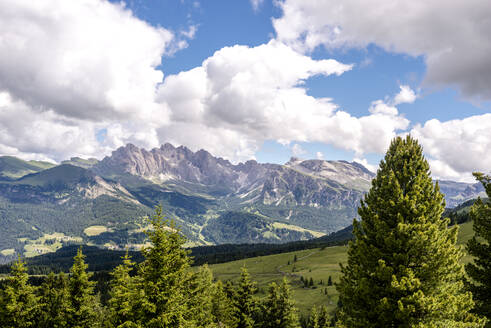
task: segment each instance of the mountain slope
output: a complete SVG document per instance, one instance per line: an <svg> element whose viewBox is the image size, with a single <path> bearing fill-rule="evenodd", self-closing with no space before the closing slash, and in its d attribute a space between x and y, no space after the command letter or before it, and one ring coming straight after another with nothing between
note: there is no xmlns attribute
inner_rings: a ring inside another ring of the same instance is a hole
<svg viewBox="0 0 491 328"><path fill-rule="evenodd" d="M9 156L0 156L0 180L13 180L21 177L30 173L35 173L55 166L56 165L48 162L36 161L25 161L15 157Z"/></svg>

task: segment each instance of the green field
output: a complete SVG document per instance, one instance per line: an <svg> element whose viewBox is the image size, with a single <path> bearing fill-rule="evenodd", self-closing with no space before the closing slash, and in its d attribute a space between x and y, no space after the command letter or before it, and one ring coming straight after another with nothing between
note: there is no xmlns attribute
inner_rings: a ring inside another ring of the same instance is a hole
<svg viewBox="0 0 491 328"><path fill-rule="evenodd" d="M345 263L347 258L347 246L338 246L322 249L314 249L253 258L220 264L210 265L215 277L223 281L237 281L240 274L241 267L246 266L253 279L257 282L260 297L264 297L267 292L267 286L272 282L280 282L285 275L292 285L293 296L302 315L307 315L314 305L326 305L330 311L335 309L338 298L338 294L334 286L326 286L328 278L330 275L335 283L339 280L340 272L339 263ZM459 234L459 243L464 243L473 236L472 223L468 222L460 225ZM301 275L307 279L314 278L314 288L305 288L300 279ZM467 255L462 262L467 262L471 259ZM325 287L328 292L326 297L324 291ZM296 254L297 262L293 261ZM321 279L324 284L319 284Z"/></svg>

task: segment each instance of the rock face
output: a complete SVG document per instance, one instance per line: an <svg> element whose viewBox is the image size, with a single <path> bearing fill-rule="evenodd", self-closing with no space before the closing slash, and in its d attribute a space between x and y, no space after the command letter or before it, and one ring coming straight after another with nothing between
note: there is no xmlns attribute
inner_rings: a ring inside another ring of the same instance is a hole
<svg viewBox="0 0 491 328"><path fill-rule="evenodd" d="M285 222L323 233L328 233L342 228L348 225L356 215L356 208L362 195L369 189L373 174L360 164L343 161L300 160L293 158L284 165L258 163L252 160L244 163L234 164L224 159L215 157L205 150L194 152L185 147L175 147L168 143L158 148L148 151L129 144L116 150L91 168L98 175L124 183L121 177L130 175L138 177L167 192L177 192L188 196L205 197L214 204L206 211L194 212L185 220L207 225L210 216L216 216L226 210L258 213L271 220ZM132 191L144 198L148 190L139 189ZM180 210L178 217L182 219L185 214ZM155 198L155 191L152 196L145 199Z"/></svg>
<svg viewBox="0 0 491 328"><path fill-rule="evenodd" d="M368 190L373 173L357 163L351 163L344 161L299 160L294 158L284 165L268 164L260 164L253 160L235 165L224 159L215 157L204 150L193 152L185 147L175 147L168 143L158 148L147 151L130 144L115 151L92 168L96 172L104 176L114 176L115 173L135 175L153 182L163 184L170 181L204 185L211 188L219 186L223 189L227 189L229 196L235 195L246 200L251 201L249 194L257 191L255 200L261 200L264 204L283 203L290 205L323 206L328 205L333 191L347 191L346 197L350 198L349 191L363 192ZM341 196L337 194L333 200Z"/></svg>
<svg viewBox="0 0 491 328"><path fill-rule="evenodd" d="M457 206L467 200L473 199L479 197L487 197L483 187L481 183L475 183L473 184L458 182L441 180L437 183L439 183L440 190L445 196L446 203L446 207L452 208Z"/></svg>

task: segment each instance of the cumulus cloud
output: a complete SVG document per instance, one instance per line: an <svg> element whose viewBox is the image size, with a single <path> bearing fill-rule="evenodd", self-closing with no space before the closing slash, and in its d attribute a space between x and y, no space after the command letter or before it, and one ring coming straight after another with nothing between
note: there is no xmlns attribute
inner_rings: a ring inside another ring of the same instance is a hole
<svg viewBox="0 0 491 328"><path fill-rule="evenodd" d="M176 38L172 32L163 28L156 28L135 17L122 3L118 4L97 0L74 1L56 0L37 1L23 0L7 0L0 3L0 90L8 91L13 97L21 99L34 109L40 111L49 109L61 115L89 120L114 119L127 119L151 115L156 119L165 119L165 112L154 102L155 86L163 80L163 73L155 67L161 65L161 56L184 46L175 43Z"/></svg>
<svg viewBox="0 0 491 328"><path fill-rule="evenodd" d="M97 0L71 1L57 0L33 1L25 0L7 0L0 2L0 87L1 125L0 153L26 157L61 160L74 155L101 156L108 152L112 146L134 141L143 146L158 146L156 128L169 123L169 112L166 106L155 101L157 87L163 80L164 74L158 67L162 61L162 56L170 55L187 46L187 41L195 36L197 26L192 26L178 34L161 27L154 27L136 17L123 4ZM96 134L100 131L105 131L106 141L97 140Z"/></svg>
<svg viewBox="0 0 491 328"><path fill-rule="evenodd" d="M311 51L322 44L327 48L364 47L370 44L375 44L391 52L405 53L414 56L423 56L427 65L426 83L437 86L457 85L465 97L478 99L491 100L491 38L489 32L491 28L491 2L479 0L457 1L435 0L396 1L382 0L369 1L357 0L337 1L333 0L317 1L293 0L276 1L283 12L282 16L273 20L278 39L303 52Z"/></svg>
<svg viewBox="0 0 491 328"><path fill-rule="evenodd" d="M4 155L13 155L28 159L59 161L71 156L97 156L105 150L97 142L95 132L97 128L96 124L61 117L51 110L47 110L40 113L34 110L22 101L13 99L11 95L6 92L0 92L0 153Z"/></svg>
<svg viewBox="0 0 491 328"><path fill-rule="evenodd" d="M409 86L405 85L401 85L400 87L400 91L394 98L393 104L396 105L404 103L412 103L416 100L417 96L416 94Z"/></svg>
<svg viewBox="0 0 491 328"><path fill-rule="evenodd" d="M491 127L491 114L484 114L457 120L452 120L444 122L434 119L427 121L424 125L418 124L411 130L411 134L421 142L428 157L434 175L438 177L450 179L465 179L469 181L474 181L470 172L477 171L489 173L491 165Z"/></svg>
<svg viewBox="0 0 491 328"><path fill-rule="evenodd" d="M317 153L316 151L316 158L320 160L324 158L324 154L323 153L318 151Z"/></svg>
<svg viewBox="0 0 491 328"><path fill-rule="evenodd" d="M257 47L237 46L223 48L204 61L202 66L167 77L159 88L159 99L169 110L171 119L174 123L160 131L162 138L175 138L177 123L181 131L198 131L200 144L208 144L207 140L213 139L241 141L239 146L229 148L218 145L210 145L210 149L219 155L236 160L242 160L254 153L265 140L276 140L284 145L294 141L308 142L317 141L328 143L340 148L352 150L360 154L368 152L383 152L398 130L407 128L409 121L398 114L396 107L389 111L375 110L369 115L357 118L340 109L328 98L315 98L307 94L303 84L309 78L316 75L339 75L352 68L334 60L315 60L299 53L282 43L274 40ZM181 132L179 142L194 144L195 137Z"/></svg>

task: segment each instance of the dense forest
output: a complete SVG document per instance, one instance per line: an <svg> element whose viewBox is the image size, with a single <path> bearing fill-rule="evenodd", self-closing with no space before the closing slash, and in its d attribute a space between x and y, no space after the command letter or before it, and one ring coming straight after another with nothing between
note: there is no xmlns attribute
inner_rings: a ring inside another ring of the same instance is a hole
<svg viewBox="0 0 491 328"><path fill-rule="evenodd" d="M475 235L468 243L468 250L476 259L464 268L460 261L464 253L456 244L458 226L450 226L451 220L445 217L443 197L429 175L429 165L422 155L422 149L414 139L407 137L393 140L368 193L359 207L360 220L353 223L353 238L348 245L348 262L342 269L341 281L335 283L340 295L337 309L329 314L326 307L313 308L309 316L301 319L295 306L287 278L279 284L271 283L265 297L258 298L256 286L245 266L238 282L216 280L206 264L193 269L190 251L184 248L185 239L172 222L165 221L159 207L151 219L152 228L146 233L152 245L143 249L140 258L125 252L122 263L113 269L108 277L100 278L89 271L82 248L78 248L68 274L54 272L30 280L25 262L20 258L12 265L0 291L0 327L142 327L227 327L231 328L294 327L316 328L337 327L489 327L486 317L490 315L491 234L491 206L488 200L477 200L470 211L451 219L455 224L468 215L473 220ZM491 196L491 179L481 174L476 174L476 178L484 185L487 195ZM96 284L108 280L107 293L96 293Z"/></svg>

